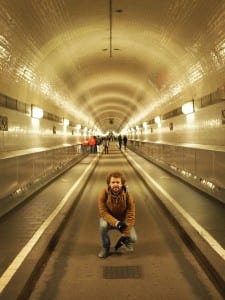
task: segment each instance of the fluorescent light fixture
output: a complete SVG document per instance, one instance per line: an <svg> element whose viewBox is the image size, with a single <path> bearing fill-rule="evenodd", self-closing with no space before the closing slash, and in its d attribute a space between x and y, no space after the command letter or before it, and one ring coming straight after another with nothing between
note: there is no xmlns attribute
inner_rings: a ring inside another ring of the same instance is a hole
<svg viewBox="0 0 225 300"><path fill-rule="evenodd" d="M160 116L156 116L158 117L154 117L156 118L154 119L156 124L160 124L161 122L161 120Z"/></svg>
<svg viewBox="0 0 225 300"><path fill-rule="evenodd" d="M32 105L31 106L31 116L34 118L40 119L43 118L44 112L42 111L44 110L36 106Z"/></svg>
<svg viewBox="0 0 225 300"><path fill-rule="evenodd" d="M143 125L142 123L143 128L145 128L146 129L148 125L147 126L147 122L143 122Z"/></svg>
<svg viewBox="0 0 225 300"><path fill-rule="evenodd" d="M65 118L63 120L63 124L66 128L69 124L69 120Z"/></svg>
<svg viewBox="0 0 225 300"><path fill-rule="evenodd" d="M185 114L189 114L194 112L194 104L193 100L191 101L186 103L182 105L182 113Z"/></svg>

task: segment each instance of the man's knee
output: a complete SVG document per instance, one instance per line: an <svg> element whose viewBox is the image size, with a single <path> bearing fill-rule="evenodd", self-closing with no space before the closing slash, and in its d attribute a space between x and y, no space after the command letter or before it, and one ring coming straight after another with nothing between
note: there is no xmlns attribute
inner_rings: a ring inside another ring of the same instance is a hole
<svg viewBox="0 0 225 300"><path fill-rule="evenodd" d="M100 228L105 229L108 227L108 223L102 218L101 217L99 221L100 227Z"/></svg>
<svg viewBox="0 0 225 300"><path fill-rule="evenodd" d="M137 236L136 232L134 228L132 228L130 237L132 242L135 243L137 242Z"/></svg>

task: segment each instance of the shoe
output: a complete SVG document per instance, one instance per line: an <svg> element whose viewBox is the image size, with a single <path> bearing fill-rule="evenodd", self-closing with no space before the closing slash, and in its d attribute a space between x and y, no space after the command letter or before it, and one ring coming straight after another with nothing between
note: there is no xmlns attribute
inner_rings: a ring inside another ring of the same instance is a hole
<svg viewBox="0 0 225 300"><path fill-rule="evenodd" d="M133 252L134 251L134 247L133 247L132 243L127 243L129 244L125 245L126 249L126 251Z"/></svg>
<svg viewBox="0 0 225 300"><path fill-rule="evenodd" d="M109 254L109 248L104 248L99 252L98 257L102 258L106 258Z"/></svg>

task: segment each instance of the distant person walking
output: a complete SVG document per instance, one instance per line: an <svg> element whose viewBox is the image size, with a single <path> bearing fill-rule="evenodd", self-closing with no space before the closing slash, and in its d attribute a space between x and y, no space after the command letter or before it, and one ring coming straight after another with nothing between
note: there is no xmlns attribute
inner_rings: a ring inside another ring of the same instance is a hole
<svg viewBox="0 0 225 300"><path fill-rule="evenodd" d="M103 152L101 150L102 138L99 136L98 135L96 140L97 146L97 152L99 153Z"/></svg>
<svg viewBox="0 0 225 300"><path fill-rule="evenodd" d="M109 153L109 138L107 137L106 136L103 140L104 153L107 154Z"/></svg>
<svg viewBox="0 0 225 300"><path fill-rule="evenodd" d="M88 141L90 148L90 152L92 153L96 153L96 137L92 136L91 136Z"/></svg>
<svg viewBox="0 0 225 300"><path fill-rule="evenodd" d="M118 139L119 148L121 151L122 143L122 136L120 135L119 134Z"/></svg>
<svg viewBox="0 0 225 300"><path fill-rule="evenodd" d="M126 151L127 144L127 140L128 140L126 135L124 135L123 140L124 148Z"/></svg>

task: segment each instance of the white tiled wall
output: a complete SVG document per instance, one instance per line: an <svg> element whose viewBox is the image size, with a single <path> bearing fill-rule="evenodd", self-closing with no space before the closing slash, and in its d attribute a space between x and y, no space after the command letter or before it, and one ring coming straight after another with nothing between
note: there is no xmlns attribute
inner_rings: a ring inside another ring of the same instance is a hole
<svg viewBox="0 0 225 300"><path fill-rule="evenodd" d="M40 120L34 119L27 115L11 110L0 107L0 116L4 116L8 117L8 131L0 131L0 152L12 151L17 150L33 148L40 147L51 147L64 144L66 143L71 144L76 143L80 138L72 134L72 129L69 127L65 130L62 125L43 119ZM53 134L53 125L56 125L56 134Z"/></svg>
<svg viewBox="0 0 225 300"><path fill-rule="evenodd" d="M143 133L139 138L150 141L160 141L166 143L176 143L180 144L184 143L191 144L207 145L218 146L225 146L225 123L222 125L222 110L225 110L225 101L218 103L201 109L189 115L181 115L161 122L161 127L159 127L155 124L148 126L152 127L153 131L146 134ZM173 125L173 130L170 132L169 125L172 121Z"/></svg>
<svg viewBox="0 0 225 300"><path fill-rule="evenodd" d="M138 137L142 140L159 141L164 143L187 144L208 145L225 147L225 124L222 124L222 110L225 110L225 101L224 101L199 110L190 115L183 115L163 121L160 128L155 124L151 125L153 132L143 133ZM29 116L18 112L0 107L0 116L8 116L8 131L0 131L0 152L24 149L36 147L50 147L60 145L66 143L72 144L77 142L80 138L72 134L72 129L69 127L64 131L63 126L44 119L39 120L33 119ZM172 121L173 125L173 131L170 132L169 125ZM56 125L56 129L57 133L53 135L53 125Z"/></svg>

